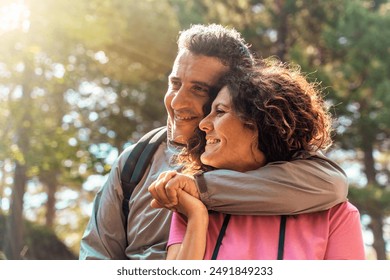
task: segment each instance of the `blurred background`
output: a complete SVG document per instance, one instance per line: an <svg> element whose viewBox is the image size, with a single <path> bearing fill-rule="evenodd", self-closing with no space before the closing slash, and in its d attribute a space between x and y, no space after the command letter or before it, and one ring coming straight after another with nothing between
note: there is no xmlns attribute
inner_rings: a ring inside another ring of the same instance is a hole
<svg viewBox="0 0 390 280"><path fill-rule="evenodd" d="M335 118L335 144L327 155L342 165L348 175L350 183L349 199L360 209L367 259L387 259L390 255L390 3L386 0L367 1L363 0L201 0L197 1L179 0L0 0L0 259L77 259L80 239L90 215L94 195L101 186L114 160L125 147L138 139L145 132L166 122L163 99L167 86L167 77L176 54L176 40L179 31L195 23L218 23L235 28L240 32L260 57L276 56L285 61L298 63L311 80L321 82Z"/></svg>

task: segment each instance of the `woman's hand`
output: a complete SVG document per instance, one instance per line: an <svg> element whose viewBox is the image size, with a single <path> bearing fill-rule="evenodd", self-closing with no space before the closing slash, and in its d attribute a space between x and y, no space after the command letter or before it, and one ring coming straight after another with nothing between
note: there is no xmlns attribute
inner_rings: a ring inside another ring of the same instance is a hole
<svg viewBox="0 0 390 280"><path fill-rule="evenodd" d="M209 216L208 215L208 211L206 207L201 200L189 194L183 190L179 189L178 188L177 194L178 202L175 207L174 207L176 211L186 216L189 220L192 218L198 218L202 217L204 219Z"/></svg>

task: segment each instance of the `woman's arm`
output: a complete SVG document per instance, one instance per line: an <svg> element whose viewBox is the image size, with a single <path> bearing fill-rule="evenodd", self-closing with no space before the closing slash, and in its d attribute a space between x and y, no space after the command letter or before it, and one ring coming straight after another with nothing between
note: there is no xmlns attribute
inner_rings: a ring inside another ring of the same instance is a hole
<svg viewBox="0 0 390 280"><path fill-rule="evenodd" d="M149 189L153 196L152 207L164 207L173 210L177 202L176 194L177 190L183 190L202 200L209 210L231 214L246 215L289 215L315 212L325 210L347 200L348 188L348 182L347 177L343 170L334 162L318 152L312 155L307 154L298 159L292 161L271 163L256 170L249 171L244 173L230 170L216 170L207 172L195 177L179 174L174 171L166 172L170 176L162 175Z"/></svg>
<svg viewBox="0 0 390 280"><path fill-rule="evenodd" d="M169 246L168 250L167 259L195 260L199 259L199 260L203 259L206 247L206 241L208 225L208 213L207 209L201 201L183 191L180 191L178 196L179 200L177 207L178 212L183 214L187 219L187 225L184 237L182 243L177 243ZM175 232L175 228L171 228L171 233ZM172 223L172 227L175 227L176 223Z"/></svg>
<svg viewBox="0 0 390 280"><path fill-rule="evenodd" d="M200 198L209 210L231 214L252 215L283 215L309 213L325 210L347 200L348 188L348 182L347 177L343 170L334 162L317 152L311 155L307 154L289 162L276 162L268 164L256 170L243 173L229 170L217 170L207 172L197 177L197 183L199 188Z"/></svg>

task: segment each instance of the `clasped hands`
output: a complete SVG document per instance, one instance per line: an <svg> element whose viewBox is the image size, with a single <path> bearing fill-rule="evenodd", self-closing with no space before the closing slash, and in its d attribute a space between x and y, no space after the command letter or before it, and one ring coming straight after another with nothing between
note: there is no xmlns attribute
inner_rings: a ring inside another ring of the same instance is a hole
<svg viewBox="0 0 390 280"><path fill-rule="evenodd" d="M191 209L200 203L203 204L199 199L199 195L195 180L192 176L181 174L174 170L164 172L159 175L158 179L151 184L148 189L152 196L151 207L154 208L166 208L172 211L177 211L184 214L195 209Z"/></svg>

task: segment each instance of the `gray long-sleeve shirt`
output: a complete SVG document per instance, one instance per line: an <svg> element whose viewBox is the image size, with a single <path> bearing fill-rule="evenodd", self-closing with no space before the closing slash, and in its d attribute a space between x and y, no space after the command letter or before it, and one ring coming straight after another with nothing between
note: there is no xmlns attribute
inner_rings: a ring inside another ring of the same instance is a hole
<svg viewBox="0 0 390 280"><path fill-rule="evenodd" d="M276 162L265 166L257 170L243 173L227 170L218 170L207 172L197 178L201 199L210 210L234 214L268 215L283 214L297 214L325 210L347 199L348 185L346 175L339 166L322 155L318 153L314 155L305 155L295 160L288 162ZM171 212L165 209L154 209L150 207L151 196L148 191L148 187L158 176L163 171L175 169L171 162L171 156L178 152L164 141L160 146L152 159L151 164L140 183L136 187L130 200L127 231L125 233L124 224L125 218L122 212L122 205L123 195L120 183L121 171L133 146L125 150L118 158L114 164L107 180L97 194L94 203L93 212L81 242L79 259L165 259L171 216Z"/></svg>

